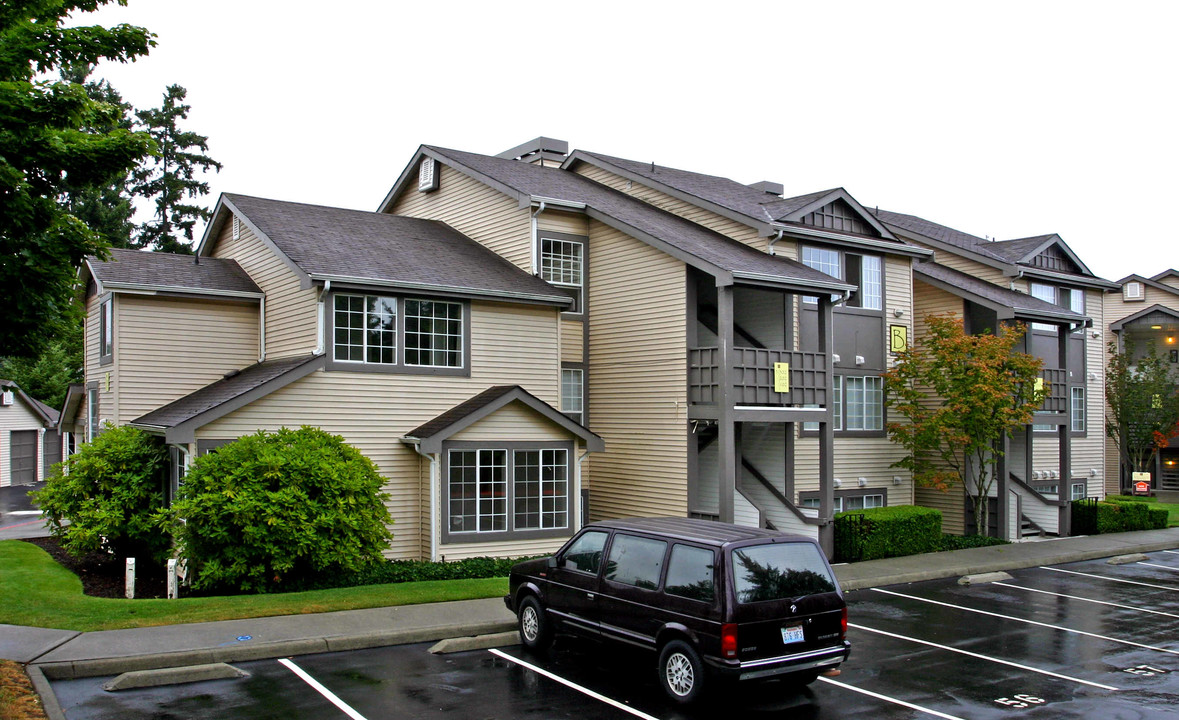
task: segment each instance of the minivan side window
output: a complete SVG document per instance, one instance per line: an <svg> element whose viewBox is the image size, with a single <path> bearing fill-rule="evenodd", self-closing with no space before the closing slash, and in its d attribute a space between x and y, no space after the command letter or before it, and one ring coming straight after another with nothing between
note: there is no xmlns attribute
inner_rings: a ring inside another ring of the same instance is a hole
<svg viewBox="0 0 1179 720"><path fill-rule="evenodd" d="M621 534L616 534L608 556L605 578L614 582L631 585L644 589L655 590L658 586L667 545L667 541Z"/></svg>
<svg viewBox="0 0 1179 720"><path fill-rule="evenodd" d="M667 577L665 583L665 593L710 603L714 598L714 555L711 550L680 544L673 546L668 565Z"/></svg>
<svg viewBox="0 0 1179 720"><path fill-rule="evenodd" d="M583 534L572 543L563 556L565 567L569 569L596 575L601 563L602 555L608 533L597 531L591 531Z"/></svg>
<svg viewBox="0 0 1179 720"><path fill-rule="evenodd" d="M745 603L796 598L805 595L835 591L835 585L817 547L809 543L795 542L751 546L734 549L732 555L734 588L739 602Z"/></svg>

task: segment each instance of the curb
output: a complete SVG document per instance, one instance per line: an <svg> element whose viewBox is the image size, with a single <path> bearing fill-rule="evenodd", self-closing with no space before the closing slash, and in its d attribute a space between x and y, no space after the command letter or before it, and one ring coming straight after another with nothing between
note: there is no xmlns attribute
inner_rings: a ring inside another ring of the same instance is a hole
<svg viewBox="0 0 1179 720"><path fill-rule="evenodd" d="M42 708L49 720L67 720L65 715L46 677L40 668L34 665L26 665L25 669L35 691L39 696Z"/></svg>
<svg viewBox="0 0 1179 720"><path fill-rule="evenodd" d="M56 680L115 675L127 672L220 663L242 662L300 655L363 649L442 640L458 637L488 635L514 630L516 623L512 620L373 632L360 634L288 640L254 645L237 645L230 647L119 657L29 664L30 675L34 669L45 678Z"/></svg>

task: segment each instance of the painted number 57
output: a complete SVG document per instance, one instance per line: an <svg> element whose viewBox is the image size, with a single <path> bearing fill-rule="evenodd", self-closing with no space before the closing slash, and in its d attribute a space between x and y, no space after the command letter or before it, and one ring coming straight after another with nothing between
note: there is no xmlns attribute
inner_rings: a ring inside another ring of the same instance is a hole
<svg viewBox="0 0 1179 720"><path fill-rule="evenodd" d="M1147 665L1140 665L1138 666L1124 669L1123 672L1137 675L1145 677L1152 677L1158 675L1166 674L1170 671L1163 669L1157 668Z"/></svg>
<svg viewBox="0 0 1179 720"><path fill-rule="evenodd" d="M1044 699L1025 694L1018 694L1008 698L1004 697L995 700L996 703L1004 706L1016 708L1026 708L1032 705L1044 704L1046 702Z"/></svg>

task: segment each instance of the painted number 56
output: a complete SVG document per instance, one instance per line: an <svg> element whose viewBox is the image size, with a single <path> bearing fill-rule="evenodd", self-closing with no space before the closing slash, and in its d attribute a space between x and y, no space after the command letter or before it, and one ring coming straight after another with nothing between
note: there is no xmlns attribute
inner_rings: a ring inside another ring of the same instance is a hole
<svg viewBox="0 0 1179 720"><path fill-rule="evenodd" d="M1010 698L1000 698L995 700L996 703L1005 706L1016 708L1026 708L1032 705L1038 705L1046 702L1044 699L1025 694L1018 694Z"/></svg>

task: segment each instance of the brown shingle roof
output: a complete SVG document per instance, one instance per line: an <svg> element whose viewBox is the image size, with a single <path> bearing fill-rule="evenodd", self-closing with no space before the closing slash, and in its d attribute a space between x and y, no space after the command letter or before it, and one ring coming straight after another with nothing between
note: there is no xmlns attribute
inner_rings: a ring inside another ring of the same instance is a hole
<svg viewBox="0 0 1179 720"><path fill-rule="evenodd" d="M199 292L208 290L243 293L262 293L258 287L236 261L230 259L202 258L196 263L194 256L123 249L111 249L110 260L103 260L91 255L86 261L96 279L105 284L118 284L133 285Z"/></svg>

